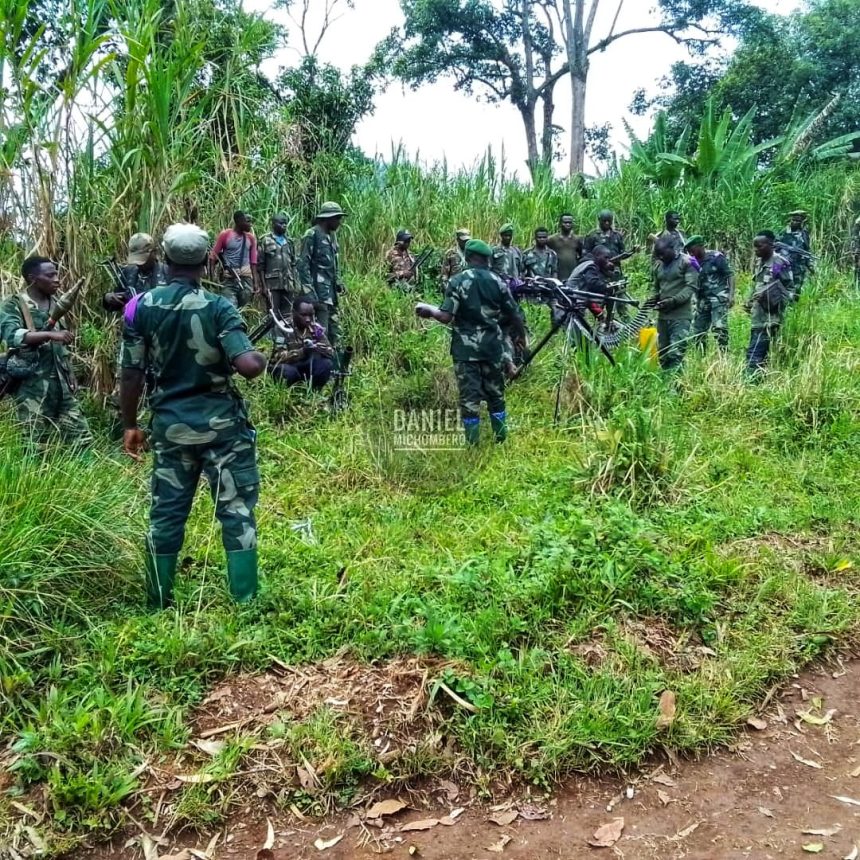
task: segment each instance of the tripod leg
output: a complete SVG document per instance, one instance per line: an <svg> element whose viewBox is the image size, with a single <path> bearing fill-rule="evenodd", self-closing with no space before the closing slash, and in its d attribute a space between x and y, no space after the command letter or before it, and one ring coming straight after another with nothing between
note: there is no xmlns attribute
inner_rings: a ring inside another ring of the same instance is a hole
<svg viewBox="0 0 860 860"><path fill-rule="evenodd" d="M567 373L567 366L574 326L574 318L571 316L568 320L565 333L565 339L560 360L560 373L557 386L555 407L554 414L554 424L558 425L560 414L562 392Z"/></svg>

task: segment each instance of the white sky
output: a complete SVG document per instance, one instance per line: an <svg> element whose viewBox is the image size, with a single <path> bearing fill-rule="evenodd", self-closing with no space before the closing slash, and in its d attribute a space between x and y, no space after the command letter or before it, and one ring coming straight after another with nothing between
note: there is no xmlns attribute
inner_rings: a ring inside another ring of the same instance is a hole
<svg viewBox="0 0 860 860"><path fill-rule="evenodd" d="M504 155L509 172L525 173L526 147L520 114L509 104L492 105L455 91L449 78L413 91L396 82L376 98L374 114L361 122L353 140L366 154L388 156L401 141L407 153L431 164L446 159L451 167L472 166L491 146L497 156ZM657 81L668 72L672 63L689 55L666 34L636 34L618 41L604 52L592 56L586 108L586 124L612 123L615 145L622 145L627 140L621 120L625 117L639 135L647 134L651 118L630 116L628 109L634 91L642 86L653 95ZM355 10L344 9L342 17L333 24L319 50L320 59L346 69L366 61L377 43L403 20L398 0L355 0ZM290 29L290 46L266 70L274 73L279 65L290 65L297 60L298 31L283 11L273 9L270 0L247 0L247 9L262 12ZM615 31L654 24L657 19L651 0L626 0ZM570 93L566 80L556 87L555 125L569 127ZM598 12L592 43L607 31L617 8L616 3L604 0ZM800 6L799 0L755 0L756 4L773 12L788 13ZM326 0L311 0L311 13L323 11Z"/></svg>

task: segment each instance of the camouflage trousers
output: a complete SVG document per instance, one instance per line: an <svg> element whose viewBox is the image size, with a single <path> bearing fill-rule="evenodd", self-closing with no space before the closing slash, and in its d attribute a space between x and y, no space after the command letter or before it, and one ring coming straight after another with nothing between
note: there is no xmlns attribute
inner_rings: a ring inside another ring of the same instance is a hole
<svg viewBox="0 0 860 860"><path fill-rule="evenodd" d="M50 377L36 376L22 382L14 396L18 424L29 444L42 445L57 439L69 447L84 447L92 444L93 438L86 420L81 411L77 400L67 384L56 376Z"/></svg>
<svg viewBox="0 0 860 860"><path fill-rule="evenodd" d="M292 305L295 297L293 293L287 290L270 288L269 292L271 299L272 309L279 318L285 321L290 321L292 316Z"/></svg>
<svg viewBox="0 0 860 860"><path fill-rule="evenodd" d="M505 382L503 370L500 365L482 361L458 361L454 366L458 386L461 417L465 419L479 417L481 401L486 401L490 414L505 413Z"/></svg>
<svg viewBox="0 0 860 860"><path fill-rule="evenodd" d="M217 293L228 300L235 307L240 309L249 304L253 296L253 283L251 275L241 275L237 282L229 273L225 273L222 278Z"/></svg>
<svg viewBox="0 0 860 860"><path fill-rule="evenodd" d="M658 354L660 365L663 370L677 370L682 365L690 337L691 319L672 319L658 318L657 325L659 354Z"/></svg>
<svg viewBox="0 0 860 860"><path fill-rule="evenodd" d="M254 549L257 545L257 534L254 510L258 500L260 479L256 461L255 432L247 425L230 439L207 444L178 444L159 437L153 440L154 459L151 486L150 526L148 539L151 552L156 555L178 554L182 546L186 524L201 475L206 477L215 506L215 514L222 526L222 542L227 552Z"/></svg>
<svg viewBox="0 0 860 860"><path fill-rule="evenodd" d="M339 313L338 305L321 303L316 305L316 322L325 329L327 338L332 346L336 348L340 339L341 334Z"/></svg>
<svg viewBox="0 0 860 860"><path fill-rule="evenodd" d="M693 337L701 346L705 345L708 332L713 331L714 337L719 347L723 350L727 349L729 344L729 336L728 321L729 307L727 299L717 296L703 296L697 302L697 308L693 331Z"/></svg>

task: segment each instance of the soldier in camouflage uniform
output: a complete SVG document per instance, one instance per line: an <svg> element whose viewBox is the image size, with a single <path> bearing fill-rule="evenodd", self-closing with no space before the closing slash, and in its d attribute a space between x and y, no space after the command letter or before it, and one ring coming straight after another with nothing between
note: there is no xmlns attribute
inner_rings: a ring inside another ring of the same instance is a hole
<svg viewBox="0 0 860 860"><path fill-rule="evenodd" d="M480 433L480 405L482 400L487 402L492 428L497 442L503 442L507 434L507 419L504 395L505 387L505 372L511 373L515 370L504 347L505 329L510 329L515 342L524 342L525 333L520 312L504 282L488 268L493 251L489 245L479 240L470 240L465 247L467 269L450 280L443 304L439 308L423 304L416 305L416 315L451 325L452 333L451 351L458 385L460 407L467 444L478 444Z"/></svg>
<svg viewBox="0 0 860 860"><path fill-rule="evenodd" d="M123 367L120 396L124 430L124 450L138 459L146 439L137 425L137 412L146 370L150 370L155 384L150 398L153 459L151 511L146 556L146 590L149 607L162 608L170 604L186 523L201 474L207 478L222 531L231 594L239 602L249 601L257 591L257 533L254 513L259 491L255 437L244 402L230 378L235 371L249 380L265 372L266 358L251 345L240 315L227 299L205 291L200 285L209 240L206 233L193 224L174 224L165 231L163 243L169 267L170 283L132 299L124 310Z"/></svg>
<svg viewBox="0 0 860 860"><path fill-rule="evenodd" d="M415 267L416 259L410 250L413 235L407 230L401 230L397 233L394 247L387 252L386 260L388 271L387 279L389 286L397 287L405 291L411 291L416 286L417 272Z"/></svg>
<svg viewBox="0 0 860 860"><path fill-rule="evenodd" d="M665 213L664 222L664 230L659 233L656 238L657 241L664 240L668 241L678 254L682 253L686 243L686 239L683 233L679 228L681 217L679 213L673 209ZM655 243L653 254L654 260L658 260L657 248Z"/></svg>
<svg viewBox="0 0 860 860"><path fill-rule="evenodd" d="M694 325L694 338L701 347L705 348L708 332L712 330L718 346L724 353L729 347L728 313L734 302L734 277L728 258L719 251L706 249L704 238L697 235L690 237L685 246L685 250L699 266L699 282L696 297L696 315Z"/></svg>
<svg viewBox="0 0 860 860"><path fill-rule="evenodd" d="M499 230L500 244L495 247L492 259L492 270L506 281L520 278L523 273L523 251L512 244L514 229L512 224L505 224Z"/></svg>
<svg viewBox="0 0 860 860"><path fill-rule="evenodd" d="M609 210L602 210L598 215L598 229L586 236L583 244L585 254L590 254L598 246L603 246L608 250L610 258L617 257L625 253L624 234L614 228L614 213ZM609 276L610 281L623 280L623 272L620 262L615 262L613 270Z"/></svg>
<svg viewBox="0 0 860 860"><path fill-rule="evenodd" d="M807 276L812 270L810 234L806 226L807 213L803 210L795 210L789 214L790 221L779 240L779 244L783 246L780 250L780 254L788 258L791 264L793 279L792 301L797 301L801 293Z"/></svg>
<svg viewBox="0 0 860 860"><path fill-rule="evenodd" d="M0 339L16 352L19 365L27 368L28 376L20 381L13 395L18 423L29 445L41 446L56 436L67 445L79 447L91 444L92 438L87 422L81 412L75 396L77 387L66 347L72 343L73 337L60 320L53 331L44 331L54 306L53 298L59 289L59 276L55 264L47 258L34 256L24 260L21 271L26 287L24 291L7 299L0 308Z"/></svg>
<svg viewBox="0 0 860 860"><path fill-rule="evenodd" d="M296 269L296 255L295 246L291 238L286 234L287 216L281 212L272 217L272 230L259 241L257 272L262 290L270 296L272 308L278 317L283 320L289 319L292 303L298 293L298 275Z"/></svg>
<svg viewBox="0 0 860 860"><path fill-rule="evenodd" d="M548 247L549 233L545 227L540 227L534 232L535 245L525 253L523 260L523 274L527 277L545 277L556 278L558 273L558 257L555 251Z"/></svg>
<svg viewBox="0 0 860 860"><path fill-rule="evenodd" d="M655 245L656 261L653 273L653 293L649 301L649 305L658 309L657 327L660 365L665 370L678 370L683 362L690 335L690 329L693 316L693 298L698 288L699 273L691 258L677 251L671 238L667 237L657 241Z"/></svg>
<svg viewBox="0 0 860 860"><path fill-rule="evenodd" d="M292 317L282 344L272 357L269 370L272 377L289 385L293 385L300 382L309 382L315 391L323 387L329 382L333 368L334 351L328 341L322 326L315 322L313 303L300 298L294 301Z"/></svg>
<svg viewBox="0 0 860 860"><path fill-rule="evenodd" d="M339 296L346 290L340 276L339 247L336 234L346 214L338 203L329 201L322 204L311 228L303 235L297 267L303 295L310 298L315 306L317 322L325 329L329 341L336 349L340 336L339 313Z"/></svg>
<svg viewBox="0 0 860 860"><path fill-rule="evenodd" d="M747 357L747 372L752 375L758 375L767 363L772 342L777 335L787 306L794 294L793 275L790 261L774 251L775 237L772 231L763 231L754 239L754 250L758 263L754 274L751 294L744 307L751 316L751 334Z"/></svg>
<svg viewBox="0 0 860 860"><path fill-rule="evenodd" d="M457 244L446 251L443 257L441 269L441 275L443 291L447 289L447 286L451 278L460 273L465 267L465 256L464 252L465 246L471 237L469 232L466 228L461 228L456 231L456 236Z"/></svg>

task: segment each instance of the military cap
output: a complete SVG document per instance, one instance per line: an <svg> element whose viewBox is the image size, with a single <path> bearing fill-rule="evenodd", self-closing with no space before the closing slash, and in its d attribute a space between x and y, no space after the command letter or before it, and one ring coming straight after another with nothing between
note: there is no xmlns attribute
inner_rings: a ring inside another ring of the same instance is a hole
<svg viewBox="0 0 860 860"><path fill-rule="evenodd" d="M605 209L598 212L598 220L601 220L605 218L609 218L614 220L614 214L611 210Z"/></svg>
<svg viewBox="0 0 860 860"><path fill-rule="evenodd" d="M689 237L684 245L684 249L686 250L692 247L702 245L700 246L705 246L705 240L703 236L697 234Z"/></svg>
<svg viewBox="0 0 860 860"><path fill-rule="evenodd" d="M272 217L272 221L283 221L285 222L289 220L286 214L282 212L278 212Z"/></svg>
<svg viewBox="0 0 860 860"><path fill-rule="evenodd" d="M413 234L409 231L404 229L399 231L396 236L396 242L403 242L413 238Z"/></svg>
<svg viewBox="0 0 860 860"><path fill-rule="evenodd" d="M789 217L796 216L803 217L807 217L808 215L807 211L800 209L789 212Z"/></svg>
<svg viewBox="0 0 860 860"><path fill-rule="evenodd" d="M131 236L128 245L128 252L127 265L141 265L145 263L156 246L152 236L145 233L137 233Z"/></svg>
<svg viewBox="0 0 860 860"><path fill-rule="evenodd" d="M346 216L347 214L338 203L331 201L327 201L322 204L316 217L317 220L342 216Z"/></svg>
<svg viewBox="0 0 860 860"><path fill-rule="evenodd" d="M510 223L506 223L500 228L499 232L500 234L509 233L514 233L514 226Z"/></svg>
<svg viewBox="0 0 860 860"><path fill-rule="evenodd" d="M458 228L455 235L459 239L463 239L467 240L471 238L471 234L469 230L465 228Z"/></svg>
<svg viewBox="0 0 860 860"><path fill-rule="evenodd" d="M466 243L464 251L467 256L473 254L482 256L490 259L493 255L493 250L490 245L483 241L478 239L471 239Z"/></svg>
<svg viewBox="0 0 860 860"><path fill-rule="evenodd" d="M210 243L208 234L196 224L178 223L169 226L165 231L163 239L163 245L166 256L172 263L180 265L199 265L205 261L209 248Z"/></svg>

